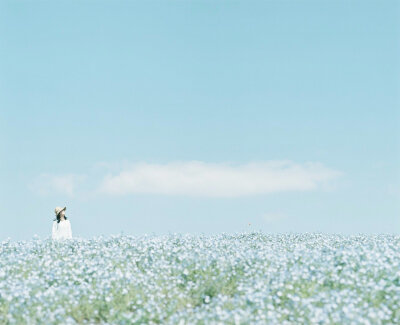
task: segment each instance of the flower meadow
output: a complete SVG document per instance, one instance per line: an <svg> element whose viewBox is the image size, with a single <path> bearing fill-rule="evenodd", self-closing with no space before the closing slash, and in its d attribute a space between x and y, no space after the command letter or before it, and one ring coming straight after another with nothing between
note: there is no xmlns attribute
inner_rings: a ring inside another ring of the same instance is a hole
<svg viewBox="0 0 400 325"><path fill-rule="evenodd" d="M400 236L392 234L347 236L343 235L314 233L268 234L260 232L234 234L202 235L177 234L132 236L120 235L94 237L90 239L76 238L55 242L49 238L15 242L9 239L0 243L0 324L237 324L400 324Z"/></svg>

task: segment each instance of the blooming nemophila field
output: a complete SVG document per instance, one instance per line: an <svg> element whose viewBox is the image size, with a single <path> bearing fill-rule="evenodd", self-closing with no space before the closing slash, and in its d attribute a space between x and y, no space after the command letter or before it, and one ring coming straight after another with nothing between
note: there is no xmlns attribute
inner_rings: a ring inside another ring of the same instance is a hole
<svg viewBox="0 0 400 325"><path fill-rule="evenodd" d="M238 234L200 235L171 234L162 236L113 236L88 239L76 238L59 242L43 239L15 242L9 240L1 242L0 253L0 324L248 324L400 324L400 235L356 235L350 236L316 233L294 234L269 234L253 232Z"/></svg>

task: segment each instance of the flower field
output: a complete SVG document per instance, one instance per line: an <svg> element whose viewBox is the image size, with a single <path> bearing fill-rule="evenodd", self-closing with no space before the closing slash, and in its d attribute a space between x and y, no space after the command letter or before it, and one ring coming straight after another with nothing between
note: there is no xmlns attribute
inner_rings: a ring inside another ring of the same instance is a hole
<svg viewBox="0 0 400 325"><path fill-rule="evenodd" d="M267 234L260 232L237 234L201 235L172 234L160 236L130 236L118 235L88 239L78 238L62 241L36 238L29 241L2 241L0 248L0 324L231 324L400 324L400 235L355 235L351 236L315 233L295 234Z"/></svg>

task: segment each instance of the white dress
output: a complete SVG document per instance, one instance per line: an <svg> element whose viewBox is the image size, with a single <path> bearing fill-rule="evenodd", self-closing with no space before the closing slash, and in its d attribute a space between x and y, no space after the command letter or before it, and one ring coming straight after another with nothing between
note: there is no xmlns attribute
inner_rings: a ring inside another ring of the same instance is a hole
<svg viewBox="0 0 400 325"><path fill-rule="evenodd" d="M70 222L69 220L65 220L58 223L56 222L58 221L53 221L52 234L52 239L65 239L72 238L72 234Z"/></svg>

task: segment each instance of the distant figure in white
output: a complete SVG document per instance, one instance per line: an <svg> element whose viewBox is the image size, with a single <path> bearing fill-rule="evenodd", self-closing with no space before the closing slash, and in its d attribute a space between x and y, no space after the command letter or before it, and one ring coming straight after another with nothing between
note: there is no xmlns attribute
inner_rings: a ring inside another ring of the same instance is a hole
<svg viewBox="0 0 400 325"><path fill-rule="evenodd" d="M72 238L72 234L70 221L69 221L65 215L66 207L62 208L63 207L56 207L55 210L56 217L53 222L52 231L52 239L67 239Z"/></svg>

